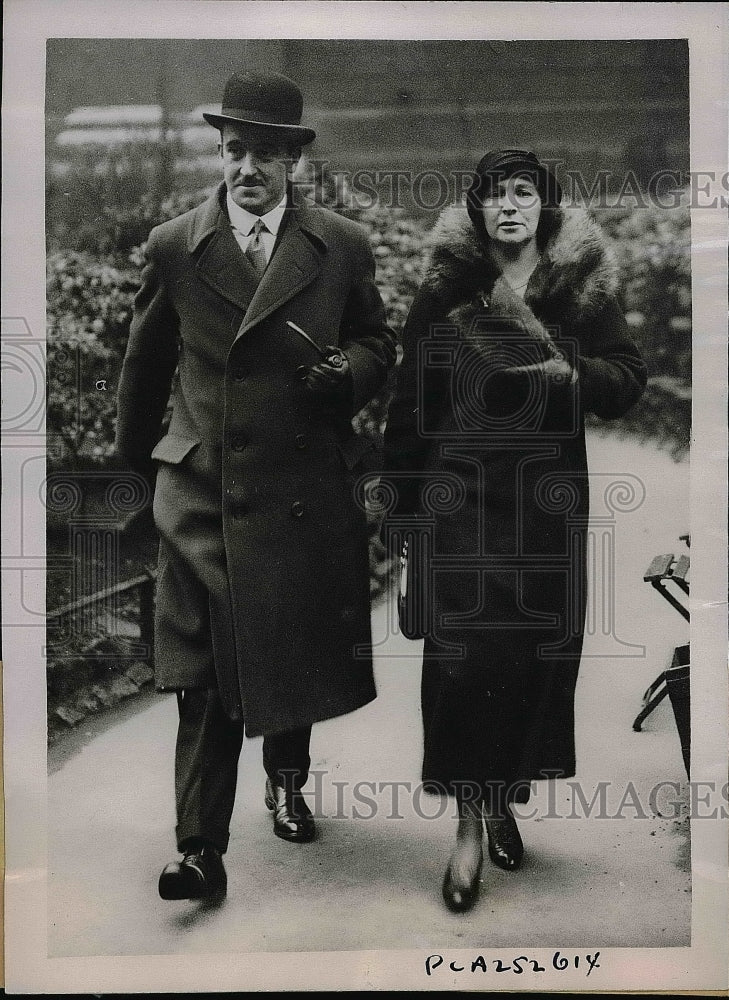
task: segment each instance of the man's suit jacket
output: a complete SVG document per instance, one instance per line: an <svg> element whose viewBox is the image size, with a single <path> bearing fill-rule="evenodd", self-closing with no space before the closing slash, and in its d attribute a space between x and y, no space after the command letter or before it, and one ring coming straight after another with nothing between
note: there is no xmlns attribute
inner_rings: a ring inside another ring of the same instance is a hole
<svg viewBox="0 0 729 1000"><path fill-rule="evenodd" d="M380 390L395 359L395 345L374 280L374 261L363 229L319 206L291 206L282 236L260 284L231 232L223 185L205 204L151 231L142 285L138 294L118 394L117 451L139 470L157 463L154 515L161 536L155 647L157 686L166 689L216 683L230 714L244 716L248 736L283 731L353 710L375 697L370 654L368 546L365 512L353 493L361 461L371 444L317 408L296 371L319 360L313 349L285 325L290 318L322 345L340 345L350 361L354 388L353 414ZM167 434L159 439L174 377L171 420Z"/></svg>

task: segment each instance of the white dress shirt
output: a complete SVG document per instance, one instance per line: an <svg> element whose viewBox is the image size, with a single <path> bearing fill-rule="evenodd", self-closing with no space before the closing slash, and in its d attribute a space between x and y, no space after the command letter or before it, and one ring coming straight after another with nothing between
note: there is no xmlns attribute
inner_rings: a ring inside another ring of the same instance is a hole
<svg viewBox="0 0 729 1000"><path fill-rule="evenodd" d="M287 203L286 194L278 205L262 216L256 216L236 204L228 192L227 197L227 206L233 234L241 249L245 253L249 243L253 237L253 230L259 218L265 224L266 228L260 235L267 262L270 261L278 232L282 222Z"/></svg>

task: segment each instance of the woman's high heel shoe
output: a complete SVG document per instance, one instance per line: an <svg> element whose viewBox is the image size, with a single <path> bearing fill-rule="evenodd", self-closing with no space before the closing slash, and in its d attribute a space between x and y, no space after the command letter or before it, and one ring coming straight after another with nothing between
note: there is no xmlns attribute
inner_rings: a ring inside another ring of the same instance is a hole
<svg viewBox="0 0 729 1000"><path fill-rule="evenodd" d="M488 853L493 864L507 871L514 871L520 866L524 852L523 843L515 819L507 810L506 814L495 818L484 818L488 839Z"/></svg>
<svg viewBox="0 0 729 1000"><path fill-rule="evenodd" d="M447 907L453 912L465 912L472 908L479 894L479 886L482 867L482 861L479 862L477 869L470 884L466 887L460 887L455 885L452 879L450 863L446 870L442 887L442 895Z"/></svg>

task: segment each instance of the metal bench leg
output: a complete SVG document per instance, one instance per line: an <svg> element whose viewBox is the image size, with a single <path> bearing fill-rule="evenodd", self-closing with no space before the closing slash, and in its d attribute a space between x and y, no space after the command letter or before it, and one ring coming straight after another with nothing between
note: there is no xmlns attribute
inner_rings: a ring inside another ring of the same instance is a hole
<svg viewBox="0 0 729 1000"><path fill-rule="evenodd" d="M642 724L657 706L668 695L668 688L666 682L665 672L659 675L646 691L643 697L641 710L635 719L632 727L634 732L640 732Z"/></svg>

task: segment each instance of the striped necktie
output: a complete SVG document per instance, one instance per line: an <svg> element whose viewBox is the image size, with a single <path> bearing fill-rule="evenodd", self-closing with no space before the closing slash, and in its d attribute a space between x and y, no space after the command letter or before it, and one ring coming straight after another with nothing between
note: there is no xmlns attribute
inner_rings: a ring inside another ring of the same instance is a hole
<svg viewBox="0 0 729 1000"><path fill-rule="evenodd" d="M267 258L261 237L262 231L268 231L264 222L258 219L251 231L252 237L249 241L245 253L246 257L253 267L259 279L262 277L267 265Z"/></svg>

